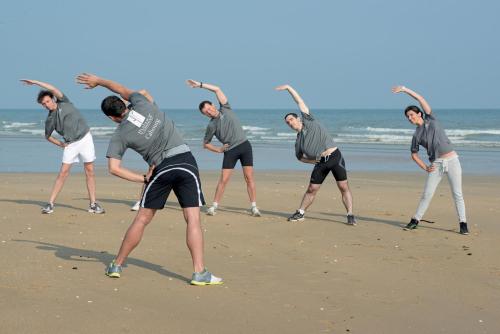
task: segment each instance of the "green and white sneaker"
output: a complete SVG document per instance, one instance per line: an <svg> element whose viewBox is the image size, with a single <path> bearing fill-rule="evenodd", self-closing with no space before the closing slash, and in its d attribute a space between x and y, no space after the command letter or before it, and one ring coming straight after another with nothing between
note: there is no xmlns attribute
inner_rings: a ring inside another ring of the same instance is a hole
<svg viewBox="0 0 500 334"><path fill-rule="evenodd" d="M115 260L113 260L108 266L105 272L105 273L108 277L115 278L120 278L122 270L122 266L120 265L115 264Z"/></svg>
<svg viewBox="0 0 500 334"><path fill-rule="evenodd" d="M192 275L192 279L190 283L192 285L200 286L211 285L218 285L223 284L223 279L215 276L205 268L203 272L194 272Z"/></svg>

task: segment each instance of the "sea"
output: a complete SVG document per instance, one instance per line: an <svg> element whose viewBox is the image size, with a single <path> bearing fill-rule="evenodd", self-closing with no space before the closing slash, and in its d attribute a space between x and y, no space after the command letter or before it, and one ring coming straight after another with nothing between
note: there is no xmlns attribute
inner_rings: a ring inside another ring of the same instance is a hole
<svg viewBox="0 0 500 334"><path fill-rule="evenodd" d="M402 110L388 109L319 109L310 111L330 132L345 158L348 171L371 172L416 172L421 170L410 158L410 143L415 127L407 121ZM41 109L0 109L0 172L57 172L61 166L62 150L44 139L44 123L48 111ZM490 109L435 109L434 113L443 126L460 157L464 174L479 175L500 175L500 110ZM255 169L263 171L279 171L310 170L313 166L297 161L294 154L295 133L283 122L284 114L295 110L275 109L234 109L253 148ZM166 116L173 120L195 156L201 170L217 170L221 168L222 155L204 150L201 143L209 119L194 109L165 109ZM107 162L105 156L108 143L116 125L98 110L84 109L80 111L90 126L96 148L97 159L95 165L105 170ZM123 165L136 170L145 170L147 165L137 153L129 149L123 159ZM426 151L421 149L421 156L427 161ZM83 167L72 167L76 171Z"/></svg>

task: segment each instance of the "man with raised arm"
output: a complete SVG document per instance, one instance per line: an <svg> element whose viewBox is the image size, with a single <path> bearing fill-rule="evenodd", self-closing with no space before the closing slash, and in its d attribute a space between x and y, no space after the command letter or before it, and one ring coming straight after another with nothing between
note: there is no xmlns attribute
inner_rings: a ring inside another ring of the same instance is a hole
<svg viewBox="0 0 500 334"><path fill-rule="evenodd" d="M79 157L83 160L88 194L89 198L89 207L88 212L93 213L101 214L106 211L96 202L95 186L94 162L96 158L94 144L90 130L85 120L65 94L51 84L35 80L27 79L20 79L26 85L35 85L42 88L37 97L37 102L49 111L45 123L45 137L51 143L63 148L62 164L54 185L48 203L40 210L44 214L51 214L54 210L54 204L57 197L63 187L66 180L69 175L72 164L80 162ZM52 136L54 130L62 137L64 141L60 141Z"/></svg>
<svg viewBox="0 0 500 334"><path fill-rule="evenodd" d="M102 86L121 96L109 96L102 101L101 108L104 114L118 125L110 141L107 153L109 172L114 175L127 180L147 184L142 196L139 211L126 233L117 256L107 268L106 273L109 277L120 277L122 266L129 254L139 243L146 227L152 220L157 210L162 210L172 189L182 208L187 227L186 234L187 245L191 254L194 269L191 284L202 285L222 284L222 279L214 276L204 267L203 252L203 236L200 223L200 208L204 203L197 163L172 121L161 112L151 96L145 91L134 91L118 83L90 74L85 73L77 76L77 82L91 89L97 86ZM121 166L121 159L129 147L141 155L151 168L147 175L138 174ZM123 100L130 102L128 107Z"/></svg>
<svg viewBox="0 0 500 334"><path fill-rule="evenodd" d="M289 85L277 86L276 90L281 91L288 91L298 106L301 112L301 118L295 113L289 113L285 115L284 120L291 128L297 132L297 136L295 146L295 151L297 159L305 163L309 163L314 164L314 168L311 174L309 186L303 197L300 207L293 215L288 218L289 221L302 221L304 218L305 211L312 203L322 184L329 172L333 174L342 196L342 200L347 212L347 225L356 225L356 221L352 211L352 195L348 184L344 158L332 138L332 137L316 118L311 115L310 111L298 93Z"/></svg>
<svg viewBox="0 0 500 334"><path fill-rule="evenodd" d="M218 111L211 101L202 101L199 105L199 111L210 119L204 138L204 148L216 153L223 153L224 155L221 174L217 186L213 204L207 211L207 215L215 215L226 186L228 183L238 159L242 166L244 176L247 186L247 191L251 205L250 212L252 216L260 217L261 214L256 204L256 190L253 172L253 156L252 147L250 143L247 139L240 122L230 106L226 97L222 90L217 86L192 80L187 80L187 84L193 88L204 88L216 94L220 107ZM214 135L222 144L222 146L215 146L211 142Z"/></svg>

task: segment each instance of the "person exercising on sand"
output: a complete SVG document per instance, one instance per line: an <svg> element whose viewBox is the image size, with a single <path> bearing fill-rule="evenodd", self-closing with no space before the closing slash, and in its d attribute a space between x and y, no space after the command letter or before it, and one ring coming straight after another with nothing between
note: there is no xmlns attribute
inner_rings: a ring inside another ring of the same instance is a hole
<svg viewBox="0 0 500 334"><path fill-rule="evenodd" d="M334 142L331 136L318 120L314 117L298 93L289 85L282 85L275 88L279 91L287 91L292 97L299 107L301 114L300 119L297 114L292 112L285 115L284 120L290 127L297 132L297 136L295 146L295 153L298 160L305 163L315 164L311 174L309 186L303 197L300 207L293 215L288 218L288 221L300 221L304 220L305 211L313 203L314 199L327 175L331 172L335 179L342 196L343 203L347 212L347 225L356 225L356 220L352 211L352 194L347 179L347 173L344 159L340 151Z"/></svg>
<svg viewBox="0 0 500 334"><path fill-rule="evenodd" d="M421 108L412 104L404 110L404 113L410 123L416 126L411 145L411 157L419 167L427 172L427 178L423 193L416 211L409 223L405 226L404 230L411 230L416 229L420 221L424 215L440 182L445 173L447 175L451 188L457 214L459 221L459 233L465 235L469 234L467 223L465 205L462 192L462 171L460 162L458 156L446 134L444 129L438 121L433 112L430 106L422 96L414 91L404 86L397 86L391 89L393 93L404 93L415 99L419 103ZM425 147L430 163L428 166L419 156L419 146Z"/></svg>
<svg viewBox="0 0 500 334"><path fill-rule="evenodd" d="M122 266L128 256L139 243L146 227L152 220L157 210L162 210L172 189L182 209L186 224L186 241L191 254L194 272L190 283L194 285L207 285L222 284L222 279L211 274L204 266L203 235L200 222L200 206L204 205L204 201L198 169L196 161L171 120L158 107L149 93L145 91L134 91L118 83L90 74L85 73L77 76L77 82L84 85L89 89L102 86L117 94L130 103L128 107L118 96L113 95L104 99L101 104L102 112L118 125L110 141L107 153L108 165L110 173L126 180L147 184L142 197L139 211L126 233L117 256L107 268L106 275L117 278L121 276ZM129 147L141 155L150 167L148 175L140 175L121 166L122 156Z"/></svg>
<svg viewBox="0 0 500 334"><path fill-rule="evenodd" d="M187 80L187 84L193 88L203 88L215 93L220 105L218 111L211 101L202 101L199 105L199 111L210 119L204 138L204 148L217 153L223 153L224 155L221 174L217 186L213 204L207 211L207 215L215 215L217 211L218 206L238 160L242 164L243 173L247 186L247 191L251 205L250 212L252 216L260 217L261 215L256 203L256 190L253 171L253 153L251 144L247 139L239 120L229 104L227 99L222 90L217 86L192 80ZM210 144L214 135L224 145L220 147Z"/></svg>
<svg viewBox="0 0 500 334"><path fill-rule="evenodd" d="M37 102L49 111L45 123L45 138L51 143L63 148L62 164L51 193L48 203L40 209L43 214L50 214L54 212L55 200L62 189L67 178L69 176L72 165L79 162L81 157L84 164L84 168L89 199L89 205L88 212L93 213L102 214L106 211L96 202L95 185L94 162L96 158L93 140L90 129L85 120L66 95L53 85L40 81L28 79L20 79L26 85L35 85L42 88L37 97ZM62 142L52 136L54 131L64 138Z"/></svg>

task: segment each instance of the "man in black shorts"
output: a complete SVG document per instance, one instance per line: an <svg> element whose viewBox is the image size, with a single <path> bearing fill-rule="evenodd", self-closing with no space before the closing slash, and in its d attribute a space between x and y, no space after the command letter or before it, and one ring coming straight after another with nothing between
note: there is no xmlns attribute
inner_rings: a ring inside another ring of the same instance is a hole
<svg viewBox="0 0 500 334"><path fill-rule="evenodd" d="M339 189L342 195L342 200L347 212L347 225L356 225L356 221L352 211L352 195L348 184L344 158L326 129L311 114L309 109L296 91L289 85L277 86L276 90L281 91L287 90L298 105L302 115L302 120L294 113L288 113L285 117L285 122L294 130L298 132L295 146L295 150L297 159L305 163L315 164L314 168L311 174L310 183L306 192L303 197L300 208L294 214L287 219L290 221L302 221L304 218L305 211L312 203L322 184L329 172L333 174Z"/></svg>
<svg viewBox="0 0 500 334"><path fill-rule="evenodd" d="M214 85L199 82L192 80L187 80L187 84L193 88L204 88L215 93L220 105L219 111L210 101L202 101L199 105L199 110L210 119L204 139L204 147L213 152L220 153L224 153L221 175L215 193L213 204L207 211L207 215L215 215L226 186L238 160L241 162L244 176L247 186L247 190L251 205L250 212L252 216L258 217L262 215L256 205L256 190L253 173L253 156L252 147L250 143L247 139L240 122L231 108L226 97L220 88ZM210 144L214 135L224 145L220 147Z"/></svg>
<svg viewBox="0 0 500 334"><path fill-rule="evenodd" d="M166 117L146 91L135 91L115 82L84 73L77 77L77 82L85 85L89 89L99 86L105 87L117 94L130 103L127 107L119 96L109 96L102 101L101 108L105 115L115 122L119 124L110 141L107 153L108 163L110 173L127 180L146 184L136 218L127 231L116 259L107 267L106 274L111 277L120 277L125 259L139 243L146 227L151 221L157 210L163 209L169 193L173 190L182 208L187 225L187 245L191 254L194 269L191 284L200 285L222 284L222 279L214 276L204 267L203 254L203 236L200 224L200 206L205 205L196 161L171 120ZM141 155L151 168L147 175L140 175L121 166L121 159L129 147Z"/></svg>

